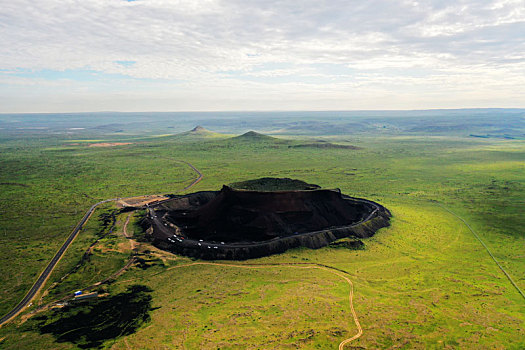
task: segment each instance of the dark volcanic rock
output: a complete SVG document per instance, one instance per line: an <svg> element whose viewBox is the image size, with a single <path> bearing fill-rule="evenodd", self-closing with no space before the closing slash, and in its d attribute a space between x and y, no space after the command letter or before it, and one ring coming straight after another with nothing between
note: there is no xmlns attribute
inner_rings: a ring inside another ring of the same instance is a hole
<svg viewBox="0 0 525 350"><path fill-rule="evenodd" d="M178 226L184 226L183 233L189 237L199 239L215 241L239 242L248 241L264 241L277 237L309 232L336 226L344 226L360 221L373 210L367 203L355 202L344 200L339 192L328 190L267 192L233 190L225 185L220 193L207 203L196 210L188 211L173 211L168 214L168 220Z"/></svg>
<svg viewBox="0 0 525 350"><path fill-rule="evenodd" d="M301 191L255 191L237 190L224 186L220 192L200 192L168 200L150 209L149 222L151 232L158 246L185 255L206 259L232 259L239 260L264 256L283 252L288 249L303 246L311 248L319 248L325 246L338 239L350 236L369 237L382 227L388 226L390 214L387 209L371 201L344 196L338 191L321 189Z"/></svg>

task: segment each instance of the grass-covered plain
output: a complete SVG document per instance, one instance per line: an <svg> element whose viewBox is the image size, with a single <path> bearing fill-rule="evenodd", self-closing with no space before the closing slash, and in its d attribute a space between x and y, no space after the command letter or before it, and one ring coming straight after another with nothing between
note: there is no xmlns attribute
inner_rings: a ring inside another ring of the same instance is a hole
<svg viewBox="0 0 525 350"><path fill-rule="evenodd" d="M301 262L322 263L347 271L355 287L355 307L364 331L363 336L349 345L368 348L525 348L525 303L464 224L434 201L438 202L464 218L482 238L521 289L525 289L525 244L523 206L525 195L525 145L524 141L451 137L361 135L357 137L326 137L330 142L360 146L359 150L331 148L299 147L265 138L255 140L237 139L163 137L117 147L97 148L43 139L22 148L16 140L2 143L1 204L0 234L2 241L2 288L1 309L4 313L19 300L87 207L97 200L119 196L176 191L188 184L195 175L189 167L174 160L188 160L204 174L204 179L190 191L217 189L224 184L262 177L289 177L330 188L340 188L344 193L379 201L393 212L392 225L366 241L365 251L329 247L317 250L300 249L254 261L258 263ZM172 267L190 262L187 258L173 256L150 264L148 268L132 268L105 289L112 295L125 292L128 286L136 284L147 285L152 291L151 320L131 335L117 337L103 344L115 348L186 348L193 349L278 348L335 348L341 341L357 332L350 315L347 301L348 285L324 271L282 268L251 270L211 266ZM40 333L30 322L21 325L11 324L0 329L1 346L7 348L75 348L74 342L57 343L54 336ZM74 243L50 280L49 286L75 266L101 227L95 214L85 234ZM99 258L66 279L70 285L56 286L57 291L74 290L93 281L90 271L99 271L101 276L122 265L116 252L109 252L108 265Z"/></svg>

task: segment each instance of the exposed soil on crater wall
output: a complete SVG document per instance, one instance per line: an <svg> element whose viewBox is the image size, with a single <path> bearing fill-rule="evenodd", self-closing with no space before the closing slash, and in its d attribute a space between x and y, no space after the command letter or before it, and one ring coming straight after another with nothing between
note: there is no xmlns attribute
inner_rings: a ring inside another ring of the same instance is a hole
<svg viewBox="0 0 525 350"><path fill-rule="evenodd" d="M321 248L341 238L350 237L366 238L371 236L378 230L389 225L390 212L380 204L364 199L353 198L342 194L337 190L316 189L312 190L260 191L233 189L225 185L221 191L203 191L173 198L148 207L148 214L142 222L144 228L157 247L184 255L204 259L217 259L240 260L255 258L280 253L295 247Z"/></svg>
<svg viewBox="0 0 525 350"><path fill-rule="evenodd" d="M213 193L201 193L197 195L174 200L166 216L168 221L181 228L181 232L189 238L212 241L241 242L265 241L278 237L288 236L335 227L349 225L363 219L375 209L367 203L345 200L339 192L331 190L291 191L268 192L235 190L226 186L212 198Z"/></svg>

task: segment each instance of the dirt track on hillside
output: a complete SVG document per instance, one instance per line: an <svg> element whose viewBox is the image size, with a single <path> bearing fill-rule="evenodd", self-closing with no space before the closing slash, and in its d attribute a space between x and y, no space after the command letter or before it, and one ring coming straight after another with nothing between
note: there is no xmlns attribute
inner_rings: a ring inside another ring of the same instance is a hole
<svg viewBox="0 0 525 350"><path fill-rule="evenodd" d="M205 262L197 262L175 266L168 269L168 270L199 265L205 265L225 267L230 267L250 269L260 269L282 267L287 267L307 269L319 269L327 271L345 280L345 281L349 286L349 293L348 297L351 314L358 331L355 335L340 342L338 349L343 350L345 345L359 338L363 333L363 331L353 305L353 283L348 277L344 275L346 272L333 267L320 264L302 263L287 263L265 264L233 264Z"/></svg>
<svg viewBox="0 0 525 350"><path fill-rule="evenodd" d="M105 203L111 202L115 202L122 199L124 200L127 198L111 198L93 204L76 226L59 249L55 254L49 263L38 277L34 284L18 304L10 311L2 317L0 319L0 327L14 318L28 306L47 281L47 280L64 254L98 206ZM188 165L197 173L198 177L189 185L179 191L184 191L192 187L202 180L203 174L189 162L183 161L178 161Z"/></svg>

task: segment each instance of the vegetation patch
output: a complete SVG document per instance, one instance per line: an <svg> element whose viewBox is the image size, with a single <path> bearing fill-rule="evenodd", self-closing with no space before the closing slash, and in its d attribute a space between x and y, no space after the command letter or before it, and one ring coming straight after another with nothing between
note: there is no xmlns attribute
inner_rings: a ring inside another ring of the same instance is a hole
<svg viewBox="0 0 525 350"><path fill-rule="evenodd" d="M335 144L327 142L321 142L317 143L312 143L293 145L288 146L291 148L318 148L325 149L329 148L334 149L347 149L358 150L363 148L351 145Z"/></svg>
<svg viewBox="0 0 525 350"><path fill-rule="evenodd" d="M87 234L95 239L84 251L79 261L66 272L65 270L61 278L48 289L48 297L64 296L69 294L78 289L82 289L90 283L94 283L105 278L114 271L118 270L124 263L127 256L117 248L123 243L128 243L114 233L116 226L116 217L119 213L119 210L113 209L107 209L98 215L98 220L93 220L87 223L83 234Z"/></svg>
<svg viewBox="0 0 525 350"><path fill-rule="evenodd" d="M144 270L148 269L154 266L163 266L162 261L161 259L157 258L148 258L138 257L135 259L136 263L135 267L136 266L141 269Z"/></svg>
<svg viewBox="0 0 525 350"><path fill-rule="evenodd" d="M113 230L115 225L116 220L115 215L116 215L118 211L117 210L113 210L108 212L104 212L99 215L100 228L98 234L100 237L104 237L108 234L112 233Z"/></svg>
<svg viewBox="0 0 525 350"><path fill-rule="evenodd" d="M89 144L89 147L112 147L116 146L129 145L133 143L127 142L105 142L103 143L97 143Z"/></svg>
<svg viewBox="0 0 525 350"><path fill-rule="evenodd" d="M261 141L272 142L282 142L282 140L280 140L274 137L255 132L256 131L249 131L241 135L231 138L231 140L245 142Z"/></svg>
<svg viewBox="0 0 525 350"><path fill-rule="evenodd" d="M351 273L350 278L355 285L354 306L365 333L344 348L452 348L525 349L523 300L462 221L445 210L439 203L463 218L476 231L523 291L525 287L524 243L525 145L521 140L469 137L469 133L492 136L501 125L512 129L508 134L523 139L523 110L513 118L500 116L501 110L485 116L450 117L446 125L469 124L469 128L451 128L449 132L405 132L409 127L428 124L430 119L410 117L383 119L401 130L379 128L362 118L349 121L324 118L328 125L306 121L291 131L298 137L286 142L238 142L228 139L154 137L176 124L174 132L195 126L192 118L149 123L158 127L135 137L133 145L118 147L76 147L59 152L55 146L81 138L94 142L126 141L102 132L85 129L82 134L59 134L37 131L16 131L0 134L0 209L1 277L0 308L2 315L20 301L89 207L102 199L170 192L176 194L195 179L195 171L177 160L188 160L204 174L204 178L192 191L213 191L232 181L265 177L296 178L328 188L340 188L342 193L383 203L395 214L391 225L366 241L366 250L352 250L344 248L294 249L285 253L262 258L257 263L309 262L328 265ZM156 265L146 269L133 267L109 286L123 292L128 284L148 284L163 305L150 324L131 336L106 342L115 349L186 348L334 348L344 338L357 334L348 308L342 308L348 296L348 287L331 279L321 270L279 268L264 270L204 266L170 269L174 265L192 263L189 258L166 255L165 268ZM111 275L130 259L109 249L91 254L90 261L73 274L74 284L61 287L64 293L82 289ZM0 328L1 349L57 349L80 348L72 342L57 343L54 336L24 329L34 316L21 327L15 321ZM97 209L50 276L48 285L55 283L78 263L81 256L99 235L98 212L115 207L108 202ZM234 134L251 128L285 130L295 120L286 113L275 119L251 118L243 125L237 119L206 122L206 126ZM322 136L335 144L350 144L358 140L361 152L339 149L287 146L318 142L299 140L300 135ZM316 333L307 345L299 342L314 324ZM108 235L101 244L128 242L124 238ZM144 121L125 129L129 132L144 128ZM135 215L128 224L140 236ZM51 302L63 294L50 295L43 300ZM74 115L60 119L71 123ZM285 342L293 331L295 338ZM88 119L81 115L75 122ZM6 184L21 183L30 187ZM251 316L235 316L252 312Z"/></svg>
<svg viewBox="0 0 525 350"><path fill-rule="evenodd" d="M105 341L134 333L145 323L150 320L151 303L152 299L150 294L153 290L143 285L133 285L128 287L126 291L110 297L75 303L50 312L44 315L33 318L29 326L43 334L52 334L58 342L71 342L83 349L101 347Z"/></svg>
<svg viewBox="0 0 525 350"><path fill-rule="evenodd" d="M310 184L300 180L287 178L275 178L266 177L262 178L232 183L230 185L231 188L243 190L262 191L279 191L302 190L311 190L318 189L321 187L314 184Z"/></svg>
<svg viewBox="0 0 525 350"><path fill-rule="evenodd" d="M29 185L20 183L12 182L0 182L0 185L9 186L13 186L26 187L30 187Z"/></svg>
<svg viewBox="0 0 525 350"><path fill-rule="evenodd" d="M365 249L365 245L362 240L352 237L348 237L350 238L344 238L337 241L331 243L329 247L338 248L344 248L352 250L363 250Z"/></svg>
<svg viewBox="0 0 525 350"><path fill-rule="evenodd" d="M171 139L180 142L200 142L208 140L218 139L225 138L229 138L229 136L224 134L219 133L208 130L201 126L197 126L189 131L184 132L173 135Z"/></svg>

